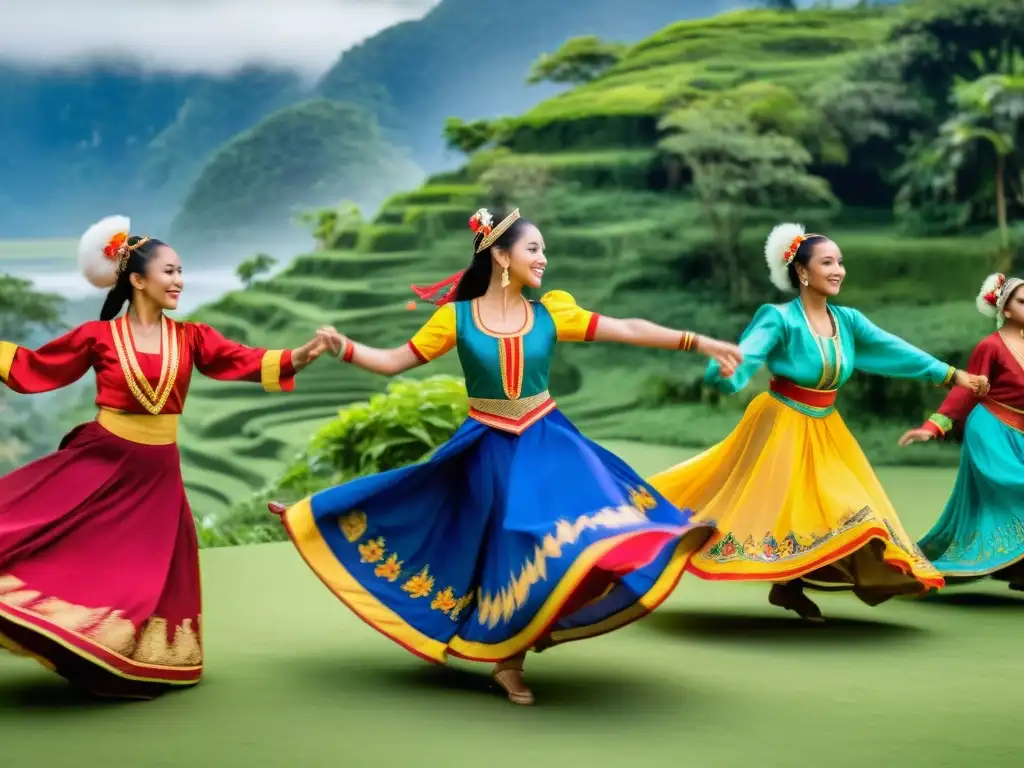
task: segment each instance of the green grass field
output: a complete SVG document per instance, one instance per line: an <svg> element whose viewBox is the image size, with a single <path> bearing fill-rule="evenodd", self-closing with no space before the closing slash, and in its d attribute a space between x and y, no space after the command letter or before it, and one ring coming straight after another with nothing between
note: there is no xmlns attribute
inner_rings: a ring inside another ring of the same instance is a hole
<svg viewBox="0 0 1024 768"><path fill-rule="evenodd" d="M287 543L210 550L203 554L208 677L198 688L145 703L88 703L33 662L0 656L0 716L4 768L67 765L214 766L223 767L300 765L309 768L377 765L478 766L570 765L641 768L691 764L708 768L818 766L849 768L904 766L999 768L1015 764L1019 749L1011 728L1019 712L1019 630L1024 601L995 583L946 590L926 600L895 600L871 610L846 595L824 594L819 600L831 623L810 627L766 604L767 586L714 584L686 576L671 599L653 615L617 633L557 648L528 660L528 678L539 700L534 708L515 707L489 686L488 666L460 662L438 669L409 655L367 627L329 594ZM912 535L923 534L941 508L954 478L950 470L899 468L879 472ZM646 474L686 457L686 451L610 441L606 444Z"/></svg>

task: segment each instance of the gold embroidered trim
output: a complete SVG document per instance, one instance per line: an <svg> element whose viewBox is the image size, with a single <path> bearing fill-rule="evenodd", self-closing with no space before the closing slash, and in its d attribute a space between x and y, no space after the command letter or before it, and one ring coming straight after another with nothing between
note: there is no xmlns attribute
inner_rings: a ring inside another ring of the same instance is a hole
<svg viewBox="0 0 1024 768"><path fill-rule="evenodd" d="M179 354L176 329L172 321L168 321L165 316L161 316L161 327L163 342L161 353L161 372L156 391L152 388L137 362L126 315L110 321L111 331L119 361L127 386L138 403L152 415L160 414L175 386L179 365Z"/></svg>
<svg viewBox="0 0 1024 768"><path fill-rule="evenodd" d="M504 391L509 400L516 400L522 395L524 356L523 337L513 337L498 340L500 373Z"/></svg>
<svg viewBox="0 0 1024 768"><path fill-rule="evenodd" d="M529 415L532 411L541 406L551 399L550 392L546 390L540 393L523 398L512 400L498 398L494 399L468 397L469 408L481 413L513 421L518 421Z"/></svg>
<svg viewBox="0 0 1024 768"><path fill-rule="evenodd" d="M168 621L159 617L151 617L136 631L135 625L119 610L107 607L93 608L72 604L55 597L44 596L11 574L0 574L0 605L7 605L37 616L78 635L132 661L153 666L190 667L201 665L203 660L200 625L202 617L197 617L195 627L192 619L187 618L170 634Z"/></svg>

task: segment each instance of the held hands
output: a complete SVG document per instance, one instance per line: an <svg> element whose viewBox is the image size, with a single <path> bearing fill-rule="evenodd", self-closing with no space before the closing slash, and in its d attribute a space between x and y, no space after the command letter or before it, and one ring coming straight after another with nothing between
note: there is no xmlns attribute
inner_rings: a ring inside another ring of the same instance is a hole
<svg viewBox="0 0 1024 768"><path fill-rule="evenodd" d="M333 357L340 359L349 345L352 343L349 339L334 328L330 326L323 326L316 332L316 339L323 343L330 352Z"/></svg>
<svg viewBox="0 0 1024 768"><path fill-rule="evenodd" d="M722 378L729 378L734 374L743 360L743 354L738 345L702 336L698 336L696 341L695 350L714 360L719 364Z"/></svg>
<svg viewBox="0 0 1024 768"><path fill-rule="evenodd" d="M921 428L914 428L906 432L899 438L898 443L899 447L905 447L913 443L921 442L925 442L929 440L935 439L935 435L929 430Z"/></svg>
<svg viewBox="0 0 1024 768"><path fill-rule="evenodd" d="M315 360L325 352L328 348L325 342L321 341L317 336L298 348L292 350L292 364L296 371L299 371Z"/></svg>
<svg viewBox="0 0 1024 768"><path fill-rule="evenodd" d="M954 377L953 381L955 385L968 389L974 393L977 397L983 397L989 393L990 385L987 377L982 375L974 375L961 370L957 370Z"/></svg>

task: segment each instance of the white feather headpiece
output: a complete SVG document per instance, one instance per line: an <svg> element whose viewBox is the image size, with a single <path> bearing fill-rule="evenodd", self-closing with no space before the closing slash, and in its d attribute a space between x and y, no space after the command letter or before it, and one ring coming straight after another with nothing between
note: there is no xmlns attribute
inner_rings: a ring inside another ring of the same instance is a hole
<svg viewBox="0 0 1024 768"><path fill-rule="evenodd" d="M794 223L782 223L773 228L766 241L764 253L769 270L771 282L780 290L786 292L794 291L789 278L788 268L794 257L800 245L807 236L803 225Z"/></svg>
<svg viewBox="0 0 1024 768"><path fill-rule="evenodd" d="M976 307L981 314L994 319L997 315L999 311L999 301L1001 292L1006 282L1006 276L1000 273L996 273L987 277L983 283L976 300Z"/></svg>
<svg viewBox="0 0 1024 768"><path fill-rule="evenodd" d="M1002 327L1003 319L1002 313L1009 298L1017 289L1024 285L1024 280L1015 277L1007 278L1004 274L995 273L986 278L976 299L976 306L979 312L988 317L996 319L998 327Z"/></svg>
<svg viewBox="0 0 1024 768"><path fill-rule="evenodd" d="M92 225L81 237L78 250L78 262L80 271L89 283L98 288L108 289L114 286L121 273L126 267L131 251L145 243L149 238L142 238L132 246L127 245L130 234L130 219L123 216L109 216Z"/></svg>

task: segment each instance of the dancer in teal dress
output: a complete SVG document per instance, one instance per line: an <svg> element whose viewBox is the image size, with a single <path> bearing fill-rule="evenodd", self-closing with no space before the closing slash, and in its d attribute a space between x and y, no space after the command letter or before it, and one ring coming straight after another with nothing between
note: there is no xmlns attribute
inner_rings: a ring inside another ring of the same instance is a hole
<svg viewBox="0 0 1024 768"><path fill-rule="evenodd" d="M322 329L322 337L342 360L380 374L395 375L457 349L469 397L469 417L448 442L425 462L361 478L315 494L287 509L272 502L304 560L336 596L367 623L418 656L440 664L449 656L496 663L492 676L515 704L531 704L534 697L521 678L525 652L608 632L648 614L668 596L683 573L689 554L707 538L711 527L694 525L690 512L671 505L618 457L584 437L557 408L548 390L549 367L556 342L615 341L639 346L701 352L731 371L742 360L737 346L642 321L609 318L581 309L567 292L551 290L536 303L521 296L524 287L539 288L547 262L541 233L516 211L498 220L483 208L469 220L474 233L474 259L466 271L416 293L441 306L407 345L386 351L355 343L332 329Z"/></svg>
<svg viewBox="0 0 1024 768"><path fill-rule="evenodd" d="M976 302L980 312L996 319L997 331L983 339L973 351L967 367L970 373L988 376L991 388L986 397L977 399L969 390L953 389L939 408L921 427L909 431L900 438L900 446L946 436L958 422L963 425L963 441L959 468L953 491L939 520L918 544L950 583L970 581L988 577L1009 582L1010 589L1024 592L1024 280L997 274L987 278Z"/></svg>

